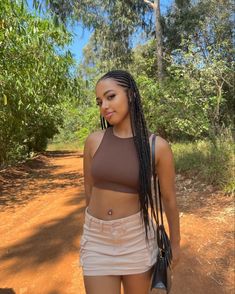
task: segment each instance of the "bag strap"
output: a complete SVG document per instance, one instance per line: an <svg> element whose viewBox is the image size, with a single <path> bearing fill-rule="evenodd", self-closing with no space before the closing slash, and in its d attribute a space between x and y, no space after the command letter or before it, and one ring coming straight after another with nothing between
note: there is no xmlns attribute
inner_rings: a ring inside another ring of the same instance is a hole
<svg viewBox="0 0 235 294"><path fill-rule="evenodd" d="M154 194L156 206L156 211L157 225L160 226L164 226L163 218L162 201L160 185L159 179L156 172L155 163L155 148L156 136L157 135L153 134L152 139L152 146L151 150L152 158L152 173L154 189ZM158 206L160 209L160 222L159 219L159 211Z"/></svg>

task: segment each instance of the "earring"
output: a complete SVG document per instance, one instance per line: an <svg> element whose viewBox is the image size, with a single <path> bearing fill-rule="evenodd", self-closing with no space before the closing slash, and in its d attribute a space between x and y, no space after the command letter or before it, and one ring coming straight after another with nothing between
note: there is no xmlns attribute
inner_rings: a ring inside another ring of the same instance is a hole
<svg viewBox="0 0 235 294"><path fill-rule="evenodd" d="M100 115L100 121L102 130L107 128L111 125L107 122L109 121L104 120L106 119Z"/></svg>
<svg viewBox="0 0 235 294"><path fill-rule="evenodd" d="M100 114L100 121L102 130L105 129L105 123L104 119Z"/></svg>

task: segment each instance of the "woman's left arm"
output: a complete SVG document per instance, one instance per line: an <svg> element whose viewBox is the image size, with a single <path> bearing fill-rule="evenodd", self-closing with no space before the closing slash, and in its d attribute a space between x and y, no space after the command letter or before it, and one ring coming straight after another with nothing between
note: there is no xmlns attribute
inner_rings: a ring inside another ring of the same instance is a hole
<svg viewBox="0 0 235 294"><path fill-rule="evenodd" d="M161 189L161 193L165 212L169 227L170 238L173 256L173 268L179 260L180 256L180 233L179 214L177 206L176 198L175 179L175 172L173 154L170 146L168 142L161 137L157 137L156 140L155 152L156 156L156 161L155 161L157 173L158 175Z"/></svg>

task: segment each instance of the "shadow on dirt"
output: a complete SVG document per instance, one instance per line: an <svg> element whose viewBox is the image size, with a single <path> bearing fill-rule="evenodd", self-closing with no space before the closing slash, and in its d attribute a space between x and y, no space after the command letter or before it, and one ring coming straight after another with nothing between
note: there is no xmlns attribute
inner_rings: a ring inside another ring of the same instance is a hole
<svg viewBox="0 0 235 294"><path fill-rule="evenodd" d="M56 218L41 224L34 228L34 232L30 236L11 245L8 245L7 248L1 248L0 264L9 264L1 275L3 279L9 275L13 275L18 273L21 271L37 269L39 266L53 263L64 257L68 253L74 252L78 253L79 250L78 239L81 234L83 225L84 207L76 209L63 218Z"/></svg>
<svg viewBox="0 0 235 294"><path fill-rule="evenodd" d="M180 212L184 214L195 214L199 215L203 217L213 214L220 214L226 211L225 215L226 214L233 214L233 195L227 195L216 187L203 183L196 175L194 178L190 178L184 175L176 174L176 193L178 205Z"/></svg>
<svg viewBox="0 0 235 294"><path fill-rule="evenodd" d="M16 294L16 293L13 289L7 288L0 288L0 294Z"/></svg>
<svg viewBox="0 0 235 294"><path fill-rule="evenodd" d="M61 294L63 293L57 290L53 290L48 293L49 294Z"/></svg>
<svg viewBox="0 0 235 294"><path fill-rule="evenodd" d="M75 153L77 158L83 158L83 154L78 152L73 151L61 150L59 151L46 151L42 153L44 155L50 157L60 157L67 158L72 156L73 157L74 157Z"/></svg>
<svg viewBox="0 0 235 294"><path fill-rule="evenodd" d="M232 294L234 289L232 285L228 285L226 278L227 273L226 272L227 269L225 267L223 272L218 273L213 265L209 265L210 260L204 260L203 263L200 262L198 256L198 251L194 252L191 247L183 246L181 260L174 272L172 290L172 294L206 294L204 293L213 294ZM228 253L223 255L223 258L228 259Z"/></svg>
<svg viewBox="0 0 235 294"><path fill-rule="evenodd" d="M82 155L75 152L60 152L54 151L45 153L48 156L40 155L22 164L7 168L7 169L0 171L0 210L2 211L7 208L12 208L19 205L24 205L29 201L35 198L52 192L57 189L64 189L67 187L81 187L83 184L83 175L77 171L67 172L60 171L61 166L57 165L50 165L50 157L58 156L61 157L71 156L77 159L82 157Z"/></svg>

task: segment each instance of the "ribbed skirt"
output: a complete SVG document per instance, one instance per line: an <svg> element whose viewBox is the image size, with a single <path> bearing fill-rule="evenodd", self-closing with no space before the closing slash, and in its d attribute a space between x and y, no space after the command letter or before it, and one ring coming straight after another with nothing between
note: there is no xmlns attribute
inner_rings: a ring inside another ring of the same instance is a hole
<svg viewBox="0 0 235 294"><path fill-rule="evenodd" d="M140 212L120 219L110 220L103 220L96 218L89 214L88 209L86 207L85 216L85 221L83 227L83 232L80 243L80 266L82 267L84 276L113 275L124 275L141 273L149 270L156 261L157 249L157 243L154 234L154 229L151 225L148 232L149 242L146 241L145 236L145 231Z"/></svg>

